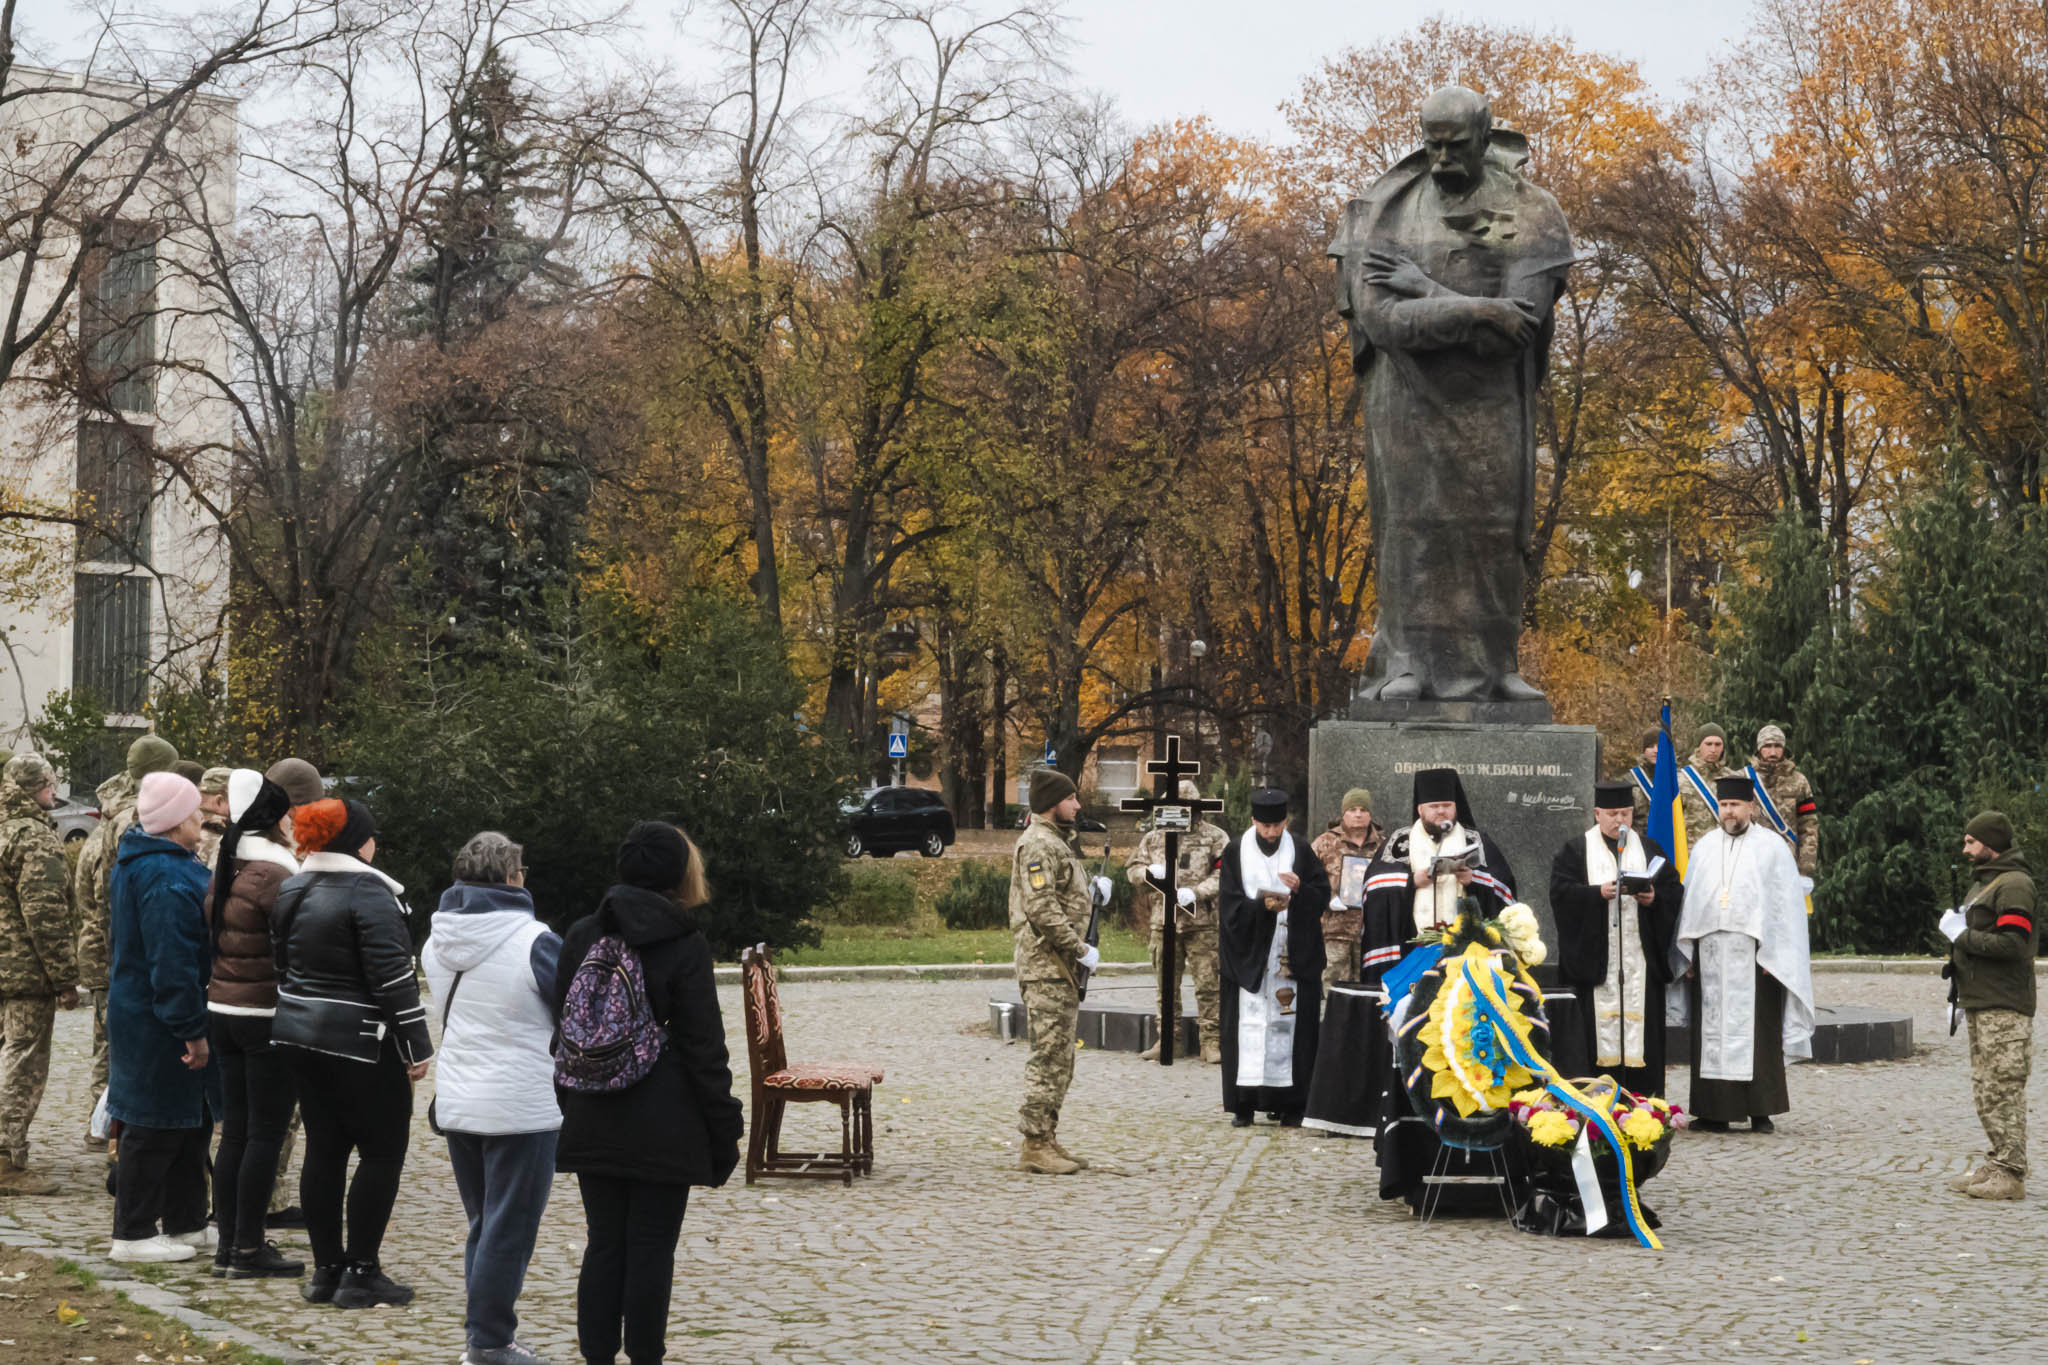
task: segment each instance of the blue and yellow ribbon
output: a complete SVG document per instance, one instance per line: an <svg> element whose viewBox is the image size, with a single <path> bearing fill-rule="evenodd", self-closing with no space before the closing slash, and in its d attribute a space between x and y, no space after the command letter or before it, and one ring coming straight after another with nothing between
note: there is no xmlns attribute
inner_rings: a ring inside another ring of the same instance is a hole
<svg viewBox="0 0 2048 1365"><path fill-rule="evenodd" d="M1492 1025L1497 1040L1503 1044L1512 1059L1543 1079L1544 1090L1596 1128L1617 1156L1621 1177L1622 1207L1625 1223L1640 1245L1662 1250L1661 1243L1643 1220L1627 1141L1603 1106L1593 1102L1555 1072L1554 1068L1532 1045L1519 1012L1508 1007L1495 988L1493 971L1468 955L1460 965L1477 1007Z"/></svg>

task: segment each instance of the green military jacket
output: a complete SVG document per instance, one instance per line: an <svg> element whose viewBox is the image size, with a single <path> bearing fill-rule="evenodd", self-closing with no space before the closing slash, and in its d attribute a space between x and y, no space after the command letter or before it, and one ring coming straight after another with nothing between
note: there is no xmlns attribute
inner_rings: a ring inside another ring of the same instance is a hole
<svg viewBox="0 0 2048 1365"><path fill-rule="evenodd" d="M2039 929L2035 921L2036 895L2025 855L2016 848L1977 867L1971 895L1966 901L1966 927L1951 945L1951 963L1957 986L1957 1004L1964 1009L2008 1009L2032 1017L2036 1007L2035 963Z"/></svg>
<svg viewBox="0 0 2048 1365"><path fill-rule="evenodd" d="M1225 831L1207 821L1198 821L1180 838L1176 886L1194 890L1196 905L1182 912L1176 922L1182 925L1212 925L1216 922L1217 896L1220 889L1220 860L1230 841ZM1133 852L1126 859L1127 874L1142 907L1148 912L1151 929L1164 929L1163 898L1145 884L1146 870L1151 864L1164 862L1166 833L1155 829L1144 834Z"/></svg>
<svg viewBox="0 0 2048 1365"><path fill-rule="evenodd" d="M1075 982L1075 967L1085 950L1085 935L1091 915L1090 876L1070 838L1045 814L1033 814L1014 851L1008 916L1015 940L1015 971L1019 982L1055 980Z"/></svg>
<svg viewBox="0 0 2048 1365"><path fill-rule="evenodd" d="M98 826L88 836L73 873L72 891L78 917L76 956L80 988L97 992L107 990L110 963L110 882L120 837L135 820L135 807L139 782L123 772L102 783L95 793L101 815Z"/></svg>
<svg viewBox="0 0 2048 1365"><path fill-rule="evenodd" d="M63 850L49 817L33 796L12 784L0 785L0 872L0 997L47 996L71 989L78 981L74 941L76 927Z"/></svg>
<svg viewBox="0 0 2048 1365"><path fill-rule="evenodd" d="M1678 788L1688 847L1697 844L1701 838L1719 824L1718 801L1712 798L1718 779L1738 771L1719 761L1708 761L1697 748L1681 768L1678 778ZM1690 777L1682 770L1688 766L1705 784L1707 795L1703 796Z"/></svg>

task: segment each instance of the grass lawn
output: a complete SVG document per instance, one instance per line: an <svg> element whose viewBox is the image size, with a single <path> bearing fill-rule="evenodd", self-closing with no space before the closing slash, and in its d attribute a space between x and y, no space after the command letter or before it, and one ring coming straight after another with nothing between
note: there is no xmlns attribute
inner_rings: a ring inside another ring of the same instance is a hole
<svg viewBox="0 0 2048 1365"><path fill-rule="evenodd" d="M868 926L822 926L823 941L818 947L786 951L775 958L780 966L835 966L936 964L1011 961L1014 941L1010 930L949 930L928 922L899 928ZM1100 948L1105 962L1147 962L1147 942L1116 926L1103 926Z"/></svg>

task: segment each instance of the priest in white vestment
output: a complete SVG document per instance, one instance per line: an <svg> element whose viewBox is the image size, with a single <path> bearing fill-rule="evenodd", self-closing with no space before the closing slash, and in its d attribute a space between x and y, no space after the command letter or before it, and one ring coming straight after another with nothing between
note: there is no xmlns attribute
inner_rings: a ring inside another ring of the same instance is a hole
<svg viewBox="0 0 2048 1365"><path fill-rule="evenodd" d="M1746 775L1718 779L1719 822L1690 851L1675 951L1686 978L1692 1007L1691 1086L1688 1105L1696 1127L1717 1132L1744 1118L1757 1133L1773 1131L1772 1116L1789 1110L1785 1059L1810 1057L1814 1012L1804 893L1796 864L1786 843L1758 826L1754 787Z"/></svg>
<svg viewBox="0 0 2048 1365"><path fill-rule="evenodd" d="M1300 1126L1317 1053L1325 960L1320 920L1331 894L1323 864L1307 842L1290 834L1287 793L1264 787L1252 793L1252 825L1224 850L1219 874L1220 1028L1223 1103L1238 1127L1251 1125L1255 1111L1269 1112L1285 1126Z"/></svg>

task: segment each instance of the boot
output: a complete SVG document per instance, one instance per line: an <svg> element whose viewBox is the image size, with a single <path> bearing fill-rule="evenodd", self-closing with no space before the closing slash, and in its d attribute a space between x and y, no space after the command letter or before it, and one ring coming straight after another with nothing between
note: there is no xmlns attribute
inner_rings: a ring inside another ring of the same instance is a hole
<svg viewBox="0 0 2048 1365"><path fill-rule="evenodd" d="M1981 1162L1959 1175L1949 1178L1945 1183L1949 1190L1959 1193L1966 1193L1970 1186L1977 1183L1990 1173L1990 1166L1988 1162Z"/></svg>
<svg viewBox="0 0 2048 1365"><path fill-rule="evenodd" d="M1156 1042L1154 1044L1137 1054L1138 1060L1148 1062L1157 1062L1160 1051L1160 1044Z"/></svg>
<svg viewBox="0 0 2048 1365"><path fill-rule="evenodd" d="M1045 1139L1027 1138L1023 1143L1018 1162L1019 1169L1034 1173L1061 1175L1077 1173L1080 1168L1073 1162L1062 1156L1052 1144Z"/></svg>
<svg viewBox="0 0 2048 1365"><path fill-rule="evenodd" d="M342 1271L331 1300L336 1308L351 1309L384 1306L404 1307L414 1299L414 1289L394 1281L384 1274L377 1263L358 1261L350 1264Z"/></svg>
<svg viewBox="0 0 2048 1365"><path fill-rule="evenodd" d="M2021 1176L2003 1167L1993 1165L1983 1179L1969 1186L1963 1193L1973 1198L1998 1201L2015 1201L2025 1199L2024 1182Z"/></svg>
<svg viewBox="0 0 2048 1365"><path fill-rule="evenodd" d="M58 1193L61 1187L56 1180L23 1164L17 1164L11 1157L0 1161L0 1195L46 1196Z"/></svg>
<svg viewBox="0 0 2048 1365"><path fill-rule="evenodd" d="M304 1262L283 1256L274 1242L266 1242L255 1250L235 1250L225 1276L234 1279L277 1278L296 1278L304 1273Z"/></svg>
<svg viewBox="0 0 2048 1365"><path fill-rule="evenodd" d="M1056 1131L1045 1140L1051 1149L1061 1157L1074 1164L1078 1169L1089 1169L1090 1163L1087 1159L1075 1155L1070 1152L1059 1142Z"/></svg>

